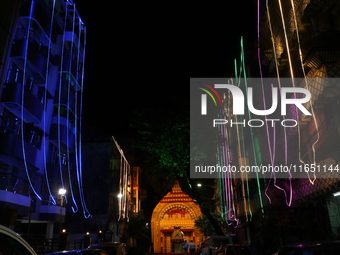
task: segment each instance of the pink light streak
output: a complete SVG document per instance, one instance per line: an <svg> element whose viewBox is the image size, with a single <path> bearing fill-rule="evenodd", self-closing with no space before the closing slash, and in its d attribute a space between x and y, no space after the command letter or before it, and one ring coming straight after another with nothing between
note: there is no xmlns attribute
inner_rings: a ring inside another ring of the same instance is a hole
<svg viewBox="0 0 340 255"><path fill-rule="evenodd" d="M258 48L258 60L260 73L262 92L263 105L264 109L267 109L264 91L263 76L261 64L260 49L260 0L257 0L257 26ZM265 116L266 131L268 147L271 164L273 167L275 162L276 136L276 132L275 125L274 123L273 130L273 148L272 150L269 131L268 127L267 116ZM273 177L274 179L274 186L278 189L283 191L285 196L285 201L288 206L290 206L291 205L292 197L291 174L289 171L290 179L290 200L287 204L287 194L285 190L277 185L276 182L276 178L275 173L271 172L271 178ZM285 136L285 164L287 164L287 141L286 130L284 134ZM267 186L265 190L265 194L269 201L270 204L271 200L267 192L269 188L271 181L272 180L270 179ZM273 85L271 85L272 90L273 89Z"/></svg>

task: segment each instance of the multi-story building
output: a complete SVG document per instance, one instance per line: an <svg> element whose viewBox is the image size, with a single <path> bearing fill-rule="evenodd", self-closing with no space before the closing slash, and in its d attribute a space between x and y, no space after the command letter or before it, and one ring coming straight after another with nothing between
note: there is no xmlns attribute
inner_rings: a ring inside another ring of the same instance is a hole
<svg viewBox="0 0 340 255"><path fill-rule="evenodd" d="M3 218L4 224L13 226L16 220L22 223L18 231L24 232L25 223L38 225L28 228L32 231L39 228L40 233L46 232L46 237L52 237L54 225L61 226L65 219L66 207L73 211L82 211L85 218L91 216L87 209L83 192L82 176L81 131L84 66L86 38L86 29L72 0L49 0L45 1L29 0L20 0L16 1L0 1L1 22L0 55L1 59L0 94L0 204L1 210L12 216L8 222Z"/></svg>
<svg viewBox="0 0 340 255"><path fill-rule="evenodd" d="M141 180L142 171L140 167L136 166L135 165L132 169L131 177L132 193L131 201L132 205L131 211L134 213L138 213L142 211L141 204L142 200L146 198L146 190L144 189L142 189Z"/></svg>
<svg viewBox="0 0 340 255"><path fill-rule="evenodd" d="M84 185L90 188L85 191L85 197L88 197L88 207L93 217L83 226L88 229L82 229L83 232L88 231L96 233L101 230L105 235L106 240L121 241L124 236L126 237L126 224L133 213L137 213L141 211L141 203L145 196L145 192L141 188L141 169L137 166L132 167L133 162L129 154L130 150L129 145L131 143L126 143L127 149L122 149L114 137L108 138L97 138L86 138L83 143L84 163ZM80 227L78 223L76 227Z"/></svg>

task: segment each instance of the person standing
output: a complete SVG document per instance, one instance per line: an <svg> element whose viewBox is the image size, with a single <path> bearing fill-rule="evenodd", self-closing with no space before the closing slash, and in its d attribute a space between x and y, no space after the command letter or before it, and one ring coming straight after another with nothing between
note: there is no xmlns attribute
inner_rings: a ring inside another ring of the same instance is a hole
<svg viewBox="0 0 340 255"><path fill-rule="evenodd" d="M204 245L206 246L202 249L202 255L210 255L208 254L209 250L209 241L205 241Z"/></svg>
<svg viewBox="0 0 340 255"><path fill-rule="evenodd" d="M183 253L183 255L188 255L188 244L186 240L184 240Z"/></svg>
<svg viewBox="0 0 340 255"><path fill-rule="evenodd" d="M189 245L189 247L190 255L194 255L195 251L195 243L194 245L193 241L192 239Z"/></svg>

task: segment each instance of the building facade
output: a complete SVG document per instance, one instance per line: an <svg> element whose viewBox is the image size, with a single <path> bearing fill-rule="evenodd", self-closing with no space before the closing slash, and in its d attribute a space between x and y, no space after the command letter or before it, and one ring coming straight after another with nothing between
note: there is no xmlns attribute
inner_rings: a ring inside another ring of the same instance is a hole
<svg viewBox="0 0 340 255"><path fill-rule="evenodd" d="M52 237L54 225L61 226L65 219L66 207L74 212L82 211L85 218L91 217L84 198L82 180L81 125L86 35L86 29L73 1L59 0L38 1L34 0L24 0L20 1L1 1L0 12L5 21L1 31L0 114L0 209L10 213L15 216L6 225L15 225L12 221L21 221L21 230L18 224L16 230L23 231L27 225L35 223L41 225L47 237Z"/></svg>
<svg viewBox="0 0 340 255"><path fill-rule="evenodd" d="M127 241L127 236L126 227L131 215L142 212L142 201L145 197L145 192L141 186L141 169L137 166L131 166L133 163L131 157L127 154L130 152L129 148L123 150L118 142L114 137L108 138L85 138L83 143L84 167L84 185L90 188L85 191L85 195L88 199L88 207L93 217L83 225L82 232L90 231L90 233L97 233L101 230L105 235L105 239L115 241ZM73 228L79 227L79 224L73 224Z"/></svg>

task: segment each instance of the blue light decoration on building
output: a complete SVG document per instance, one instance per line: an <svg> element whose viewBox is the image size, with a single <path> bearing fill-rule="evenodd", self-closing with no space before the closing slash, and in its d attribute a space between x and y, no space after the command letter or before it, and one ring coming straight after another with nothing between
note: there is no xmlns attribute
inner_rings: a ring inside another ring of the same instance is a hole
<svg viewBox="0 0 340 255"><path fill-rule="evenodd" d="M84 68L86 41L86 28L80 17L73 1L61 0L48 0L44 1L28 0L13 0L0 4L0 9L12 11L12 15L1 29L5 30L7 37L0 38L0 56L1 60L0 71L0 207L12 209L17 213L19 219L27 217L31 209L32 219L56 222L64 221L65 210L55 210L59 207L63 207L63 199L73 202L69 205L75 214L78 210L77 199L81 203L84 217L88 219L91 215L86 206L82 183L81 130L84 76ZM66 189L66 195L58 195L58 189ZM36 201L35 208L32 212L31 201ZM73 190L74 185L78 185L77 189Z"/></svg>

